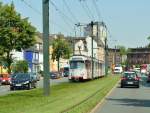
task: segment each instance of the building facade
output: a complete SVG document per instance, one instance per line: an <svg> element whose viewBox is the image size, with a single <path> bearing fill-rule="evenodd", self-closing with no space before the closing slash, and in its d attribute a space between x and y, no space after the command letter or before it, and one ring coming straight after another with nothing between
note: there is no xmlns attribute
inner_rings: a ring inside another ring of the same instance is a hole
<svg viewBox="0 0 150 113"><path fill-rule="evenodd" d="M108 65L111 69L114 65L119 64L123 63L122 62L122 58L120 52L120 50L119 49L109 48L108 51Z"/></svg>
<svg viewBox="0 0 150 113"><path fill-rule="evenodd" d="M130 51L127 55L127 62L132 65L133 65L140 64L138 65L145 64L150 64L150 48L130 48Z"/></svg>

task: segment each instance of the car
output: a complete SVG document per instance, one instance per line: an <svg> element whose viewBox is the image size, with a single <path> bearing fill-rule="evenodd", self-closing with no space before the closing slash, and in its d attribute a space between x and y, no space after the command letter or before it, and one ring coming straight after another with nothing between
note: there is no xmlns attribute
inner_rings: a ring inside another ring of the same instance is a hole
<svg viewBox="0 0 150 113"><path fill-rule="evenodd" d="M10 84L10 76L7 74L3 75L0 75L0 80L1 84L8 85Z"/></svg>
<svg viewBox="0 0 150 113"><path fill-rule="evenodd" d="M2 78L0 74L0 87L2 84Z"/></svg>
<svg viewBox="0 0 150 113"><path fill-rule="evenodd" d="M150 83L150 75L148 75L147 80L148 83Z"/></svg>
<svg viewBox="0 0 150 113"><path fill-rule="evenodd" d="M114 70L114 74L121 74L123 71L122 67L115 67Z"/></svg>
<svg viewBox="0 0 150 113"><path fill-rule="evenodd" d="M128 72L124 72L122 75L121 80L121 88L125 87L126 86L136 86L138 89L140 85L139 86L140 77L137 77L139 76L135 73L137 72L132 71L130 72L129 70Z"/></svg>
<svg viewBox="0 0 150 113"><path fill-rule="evenodd" d="M69 75L69 67L64 67L63 74L64 77L68 77Z"/></svg>
<svg viewBox="0 0 150 113"><path fill-rule="evenodd" d="M38 73L34 72L30 72L29 74L35 79L33 80L39 81L40 79L40 75Z"/></svg>
<svg viewBox="0 0 150 113"><path fill-rule="evenodd" d="M139 68L134 68L134 71L139 72L142 70Z"/></svg>
<svg viewBox="0 0 150 113"><path fill-rule="evenodd" d="M21 89L28 89L28 90L32 88L36 88L37 81L35 80L33 76L29 73L13 73L15 74L11 75L10 90Z"/></svg>
<svg viewBox="0 0 150 113"><path fill-rule="evenodd" d="M61 76L59 72L50 72L50 78L53 79L57 79L61 77L59 76Z"/></svg>

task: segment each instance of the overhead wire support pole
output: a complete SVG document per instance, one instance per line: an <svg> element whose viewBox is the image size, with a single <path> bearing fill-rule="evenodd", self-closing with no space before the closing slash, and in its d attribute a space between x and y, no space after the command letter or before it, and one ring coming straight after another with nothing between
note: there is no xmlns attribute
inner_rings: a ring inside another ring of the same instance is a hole
<svg viewBox="0 0 150 113"><path fill-rule="evenodd" d="M107 38L105 38L105 73L106 77L108 73L108 51L107 42Z"/></svg>
<svg viewBox="0 0 150 113"><path fill-rule="evenodd" d="M42 0L43 16L43 59L44 71L44 75L43 88L44 94L45 96L49 96L50 92L50 87L49 72L49 0Z"/></svg>
<svg viewBox="0 0 150 113"><path fill-rule="evenodd" d="M94 61L93 54L93 37L94 39L93 32L93 26L94 24L92 20L91 23L91 53L92 65L92 80L94 77L94 62L93 59Z"/></svg>

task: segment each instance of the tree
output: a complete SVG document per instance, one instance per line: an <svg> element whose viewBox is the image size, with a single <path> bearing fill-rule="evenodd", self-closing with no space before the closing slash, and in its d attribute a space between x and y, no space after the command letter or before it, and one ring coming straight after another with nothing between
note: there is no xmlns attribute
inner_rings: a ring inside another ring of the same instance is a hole
<svg viewBox="0 0 150 113"><path fill-rule="evenodd" d="M21 60L17 61L14 65L13 63L12 69L14 73L18 73L19 72L24 73L28 72L28 62L25 60Z"/></svg>
<svg viewBox="0 0 150 113"><path fill-rule="evenodd" d="M150 48L150 43L146 46L146 47ZM146 38L149 40L150 41L150 36Z"/></svg>
<svg viewBox="0 0 150 113"><path fill-rule="evenodd" d="M16 11L14 7L13 3L12 1L11 5L5 4L7 5L2 5L4 4L0 3L0 50L0 55L4 62L7 64L8 68L8 73L12 72L10 67L13 62L12 53L13 50L19 51L23 51L21 50L26 49L34 45L35 41L35 37L34 39L36 29L28 22L28 18L21 18L21 15L18 13Z"/></svg>
<svg viewBox="0 0 150 113"><path fill-rule="evenodd" d="M57 38L53 40L52 45L53 52L52 53L52 58L53 62L55 59L58 63L58 72L59 70L59 64L60 58L68 59L70 56L72 52L71 47L68 42L68 41L64 39L64 38L60 33L60 36L59 34Z"/></svg>
<svg viewBox="0 0 150 113"><path fill-rule="evenodd" d="M127 50L126 49L124 46L118 45L117 48L120 49L120 55L122 56L127 54Z"/></svg>
<svg viewBox="0 0 150 113"><path fill-rule="evenodd" d="M121 63L122 65L126 65L127 63L127 61L125 59L123 62L123 56L126 55L127 55L127 50L124 46L120 45L117 46L117 47L120 51L121 59L122 59Z"/></svg>

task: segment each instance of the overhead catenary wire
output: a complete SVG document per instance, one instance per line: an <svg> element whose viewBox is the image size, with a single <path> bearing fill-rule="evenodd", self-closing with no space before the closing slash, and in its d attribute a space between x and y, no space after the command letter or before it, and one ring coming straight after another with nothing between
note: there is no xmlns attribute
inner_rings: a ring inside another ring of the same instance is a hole
<svg viewBox="0 0 150 113"><path fill-rule="evenodd" d="M67 0L63 0L63 2L71 16L73 17L76 22L79 22L75 15L73 14L69 6L66 1Z"/></svg>
<svg viewBox="0 0 150 113"><path fill-rule="evenodd" d="M93 20L95 19L94 14L93 16L94 12L93 14L89 7L86 0L83 2L85 2L85 6L87 10L90 14Z"/></svg>
<svg viewBox="0 0 150 113"><path fill-rule="evenodd" d="M81 6L90 20L94 20L93 19L89 13L88 10L82 2L83 1L85 0L79 0Z"/></svg>
<svg viewBox="0 0 150 113"><path fill-rule="evenodd" d="M33 10L33 11L41 16L42 16L42 13L35 8L27 2L25 0L21 0L26 6ZM69 31L67 30L63 27L57 23L53 21L52 24L56 25L56 27L63 30L64 31Z"/></svg>
<svg viewBox="0 0 150 113"><path fill-rule="evenodd" d="M74 26L74 22L71 20L73 19L71 19L66 15L58 9L58 8L55 4L55 3L50 0L50 2L55 9L59 14L60 17L61 15L61 17L64 21L66 25L70 27L72 30L73 28L71 27L73 23ZM67 22L67 20L68 20L68 21Z"/></svg>
<svg viewBox="0 0 150 113"><path fill-rule="evenodd" d="M36 9L31 6L33 5L31 5L27 2L25 0L21 0L21 1L34 11L38 14L41 15L42 15L42 13Z"/></svg>
<svg viewBox="0 0 150 113"><path fill-rule="evenodd" d="M101 16L101 15L100 11L97 5L96 0L93 0L93 4L95 8L96 12L98 16L99 21L102 17Z"/></svg>
<svg viewBox="0 0 150 113"><path fill-rule="evenodd" d="M74 23L74 22L71 18L66 15L61 11L59 10L57 6L56 6L54 2L51 1L53 0L50 0L50 2L58 13L64 17L66 17L66 19L68 19L70 23Z"/></svg>

